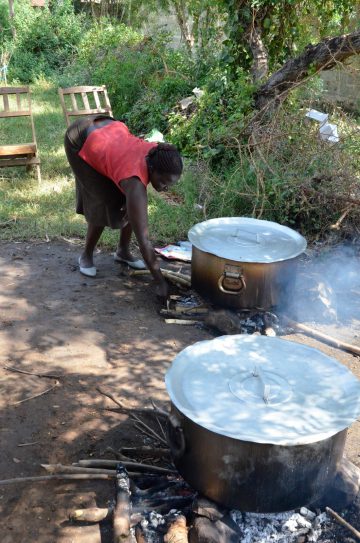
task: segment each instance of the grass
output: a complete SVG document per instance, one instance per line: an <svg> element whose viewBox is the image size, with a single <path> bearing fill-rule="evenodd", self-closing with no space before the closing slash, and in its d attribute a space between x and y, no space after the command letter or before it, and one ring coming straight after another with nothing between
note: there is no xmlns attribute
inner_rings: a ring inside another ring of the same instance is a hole
<svg viewBox="0 0 360 543"><path fill-rule="evenodd" d="M75 190L72 172L67 162L63 146L63 139L66 127L58 96L57 89L44 82L32 86L32 105L37 141L41 163L42 182L39 186L35 173L28 173L25 168L16 167L0 169L0 240L54 240L62 237L83 239L86 231L85 217L75 214ZM202 220L194 206L196 199L196 192L194 188L194 175L187 172L176 190L182 201L182 205L173 205L150 189L149 194L149 218L151 238L158 243L172 242L186 238L187 230L196 222ZM24 117L14 119L0 119L0 144L9 143L23 143L31 140L31 131ZM103 247L114 248L118 238L118 232L106 228L100 243Z"/></svg>

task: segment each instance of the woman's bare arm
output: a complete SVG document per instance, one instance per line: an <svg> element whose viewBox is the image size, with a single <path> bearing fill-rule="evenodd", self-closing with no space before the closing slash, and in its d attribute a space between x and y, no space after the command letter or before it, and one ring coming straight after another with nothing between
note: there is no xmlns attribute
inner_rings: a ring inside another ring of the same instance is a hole
<svg viewBox="0 0 360 543"><path fill-rule="evenodd" d="M141 253L147 265L155 280L166 290L167 284L160 270L160 266L149 238L148 227L148 204L146 188L137 177L121 181L121 187L126 197L127 213L131 226L138 242ZM167 294L158 293L162 296Z"/></svg>

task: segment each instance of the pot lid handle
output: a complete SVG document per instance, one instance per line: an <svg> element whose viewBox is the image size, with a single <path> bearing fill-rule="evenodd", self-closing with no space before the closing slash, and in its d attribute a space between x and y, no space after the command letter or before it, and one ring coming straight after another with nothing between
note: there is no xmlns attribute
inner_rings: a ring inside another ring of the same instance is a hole
<svg viewBox="0 0 360 543"><path fill-rule="evenodd" d="M270 400L270 395L271 387L269 383L266 383L265 378L263 373L258 366L255 365L253 370L252 373L253 376L258 378L263 388L263 393L262 398L266 405L267 404L268 404Z"/></svg>

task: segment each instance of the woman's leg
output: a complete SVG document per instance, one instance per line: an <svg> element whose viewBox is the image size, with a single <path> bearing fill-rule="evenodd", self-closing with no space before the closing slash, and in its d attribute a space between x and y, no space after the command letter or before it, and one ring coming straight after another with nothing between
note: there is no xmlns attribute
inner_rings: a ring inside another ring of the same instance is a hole
<svg viewBox="0 0 360 543"><path fill-rule="evenodd" d="M104 227L95 225L91 223L88 224L86 239L84 250L80 257L80 265L85 268L90 268L94 266L93 259L93 253L96 246L99 240L104 229Z"/></svg>
<svg viewBox="0 0 360 543"><path fill-rule="evenodd" d="M138 260L134 257L133 257L130 251L130 243L132 232L132 228L130 223L128 223L121 229L119 241L116 253L118 257L128 261L133 261Z"/></svg>

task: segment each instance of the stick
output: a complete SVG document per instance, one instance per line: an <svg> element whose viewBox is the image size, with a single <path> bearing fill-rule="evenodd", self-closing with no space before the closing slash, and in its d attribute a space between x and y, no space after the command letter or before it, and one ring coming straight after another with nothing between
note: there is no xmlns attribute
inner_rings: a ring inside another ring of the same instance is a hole
<svg viewBox="0 0 360 543"><path fill-rule="evenodd" d="M323 341L342 350L350 352L356 355L360 355L360 347L338 340L327 335L323 333L313 329L303 324L298 323L292 320L285 316L283 316L287 324L291 327L315 338Z"/></svg>
<svg viewBox="0 0 360 543"><path fill-rule="evenodd" d="M128 454L132 455L132 454L144 456L150 456L161 457L168 456L169 454L169 449L162 448L155 448L148 446L141 446L137 447L123 447L119 450L126 455Z"/></svg>
<svg viewBox="0 0 360 543"><path fill-rule="evenodd" d="M107 397L117 404L121 411L125 413L129 413L131 416L134 412L146 415L150 414L154 414L154 412L158 415L160 415L168 417L169 415L167 412L155 406L152 400L150 400L153 406L153 409L144 408L137 408L127 407L123 405L123 403L118 400L110 393L104 391L100 386L95 389L101 394Z"/></svg>
<svg viewBox="0 0 360 543"><path fill-rule="evenodd" d="M101 508L94 507L90 508L74 510L69 513L69 519L76 522L91 522L96 523L101 521L111 516L113 512L113 508Z"/></svg>
<svg viewBox="0 0 360 543"><path fill-rule="evenodd" d="M10 479L0 480L0 486L4 486L12 484L27 482L33 482L55 480L103 480L109 480L114 477L104 474L57 474L55 475L41 476L27 477L23 477Z"/></svg>
<svg viewBox="0 0 360 543"><path fill-rule="evenodd" d="M198 323L201 321L188 319L169 318L167 318L166 320L165 318L165 323L169 324L188 325L193 325Z"/></svg>
<svg viewBox="0 0 360 543"><path fill-rule="evenodd" d="M113 521L114 543L122 543L130 534L130 484L127 472L124 466L118 463L118 466L116 472L116 503L113 517Z"/></svg>
<svg viewBox="0 0 360 543"><path fill-rule="evenodd" d="M171 470L166 468L139 463L134 462L130 462L124 461L122 464L131 471L130 467L134 470L139 471L167 474L172 474L177 473L176 470ZM97 467L102 466L115 467L120 463L116 460L102 459L93 459L89 460L85 459L86 460L79 460L78 465L84 467Z"/></svg>
<svg viewBox="0 0 360 543"><path fill-rule="evenodd" d="M40 393L29 397L19 401L13 403L10 405L18 405L30 400L37 398L46 394L51 391L55 388L60 384L59 381L56 381L56 382L53 386L46 390Z"/></svg>
<svg viewBox="0 0 360 543"><path fill-rule="evenodd" d="M9 366L3 366L3 369L13 372L40 377L41 378L47 378L58 379L64 375L59 375L45 374L30 372L13 367Z"/></svg>
<svg viewBox="0 0 360 543"><path fill-rule="evenodd" d="M167 446L167 441L160 436L153 430L147 425L138 417L133 413L129 412L129 416L134 420L141 426L146 429L147 432L150 433L153 438L155 437L156 439ZM98 392L112 400L118 406L123 409L122 403L115 399L113 395L102 390L101 387L97 387ZM128 411L131 411L129 408Z"/></svg>
<svg viewBox="0 0 360 543"><path fill-rule="evenodd" d="M105 474L109 475L114 476L116 475L116 471L107 469L97 469L79 466L70 466L59 464L40 464L41 467L50 473L82 473Z"/></svg>
<svg viewBox="0 0 360 543"><path fill-rule="evenodd" d="M344 519L337 513L330 508L326 506L326 512L330 514L338 523L346 528L359 540L360 540L360 532L356 529Z"/></svg>
<svg viewBox="0 0 360 543"><path fill-rule="evenodd" d="M178 515L169 523L166 535L164 537L164 543L188 543L188 531L186 521L186 517L182 515Z"/></svg>
<svg viewBox="0 0 360 543"><path fill-rule="evenodd" d="M23 447L30 446L40 443L40 441L35 441L37 442L22 443L17 445L17 447Z"/></svg>

